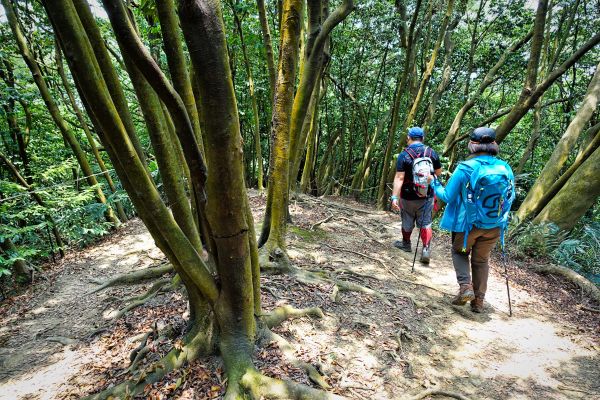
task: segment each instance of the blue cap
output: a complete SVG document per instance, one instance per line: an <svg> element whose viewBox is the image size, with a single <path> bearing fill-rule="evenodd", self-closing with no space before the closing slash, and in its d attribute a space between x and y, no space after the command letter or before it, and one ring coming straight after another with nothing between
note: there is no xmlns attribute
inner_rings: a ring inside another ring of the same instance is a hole
<svg viewBox="0 0 600 400"><path fill-rule="evenodd" d="M424 130L420 127L410 127L408 131L408 136L410 137L419 138L423 138L424 136Z"/></svg>
<svg viewBox="0 0 600 400"><path fill-rule="evenodd" d="M472 132L470 136L470 140L477 143L491 143L495 141L496 137L496 133L493 128L485 127L479 127Z"/></svg>

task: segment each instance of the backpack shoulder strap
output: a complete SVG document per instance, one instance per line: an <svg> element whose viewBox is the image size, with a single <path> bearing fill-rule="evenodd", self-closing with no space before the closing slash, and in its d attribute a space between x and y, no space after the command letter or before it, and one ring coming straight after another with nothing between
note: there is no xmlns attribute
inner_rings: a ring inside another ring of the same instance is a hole
<svg viewBox="0 0 600 400"><path fill-rule="evenodd" d="M424 155L424 157L428 157L431 158L433 151L429 146L425 146Z"/></svg>
<svg viewBox="0 0 600 400"><path fill-rule="evenodd" d="M406 147L404 151L414 160L414 159L418 158L418 155L413 150L408 147Z"/></svg>

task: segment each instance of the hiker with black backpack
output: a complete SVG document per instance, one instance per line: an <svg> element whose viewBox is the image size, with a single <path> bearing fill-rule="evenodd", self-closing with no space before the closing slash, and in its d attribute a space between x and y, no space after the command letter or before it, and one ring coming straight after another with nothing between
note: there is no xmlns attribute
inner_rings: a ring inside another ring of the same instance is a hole
<svg viewBox="0 0 600 400"><path fill-rule="evenodd" d="M432 237L432 216L434 205L434 191L429 185L429 177L434 175L438 176L442 173L440 159L435 151L423 143L425 134L421 127L413 127L408 130L407 147L397 156L396 171L391 199L391 208L396 211L401 211L402 227L402 241L398 240L394 242L394 246L407 252L411 252L411 234L415 224L420 230L420 236L423 246L422 254L420 259L422 263L428 264L431 256L430 245Z"/></svg>
<svg viewBox="0 0 600 400"><path fill-rule="evenodd" d="M440 224L441 228L452 232L452 259L460 289L452 304L464 305L469 301L473 312L480 313L484 311L484 299L487 288L490 254L499 239L503 250L504 244L504 232L507 226L510 208L515 196L515 181L513 172L509 165L496 157L499 152L499 147L495 140L496 134L494 129L480 126L471 133L468 147L470 155L467 160L459 164L445 187L436 179L429 178L438 198L447 204Z"/></svg>

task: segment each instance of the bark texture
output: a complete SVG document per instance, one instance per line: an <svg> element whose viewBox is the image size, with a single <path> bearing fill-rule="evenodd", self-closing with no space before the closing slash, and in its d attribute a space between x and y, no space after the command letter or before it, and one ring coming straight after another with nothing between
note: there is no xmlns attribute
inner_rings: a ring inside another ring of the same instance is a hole
<svg viewBox="0 0 600 400"><path fill-rule="evenodd" d="M573 149L576 142L582 132L596 110L600 94L600 63L588 87L587 92L581 105L578 111L565 132L555 147L554 150L533 186L529 191L527 197L521 205L517 213L518 218L522 221L531 217L532 210L536 208L538 202L560 176L560 173Z"/></svg>

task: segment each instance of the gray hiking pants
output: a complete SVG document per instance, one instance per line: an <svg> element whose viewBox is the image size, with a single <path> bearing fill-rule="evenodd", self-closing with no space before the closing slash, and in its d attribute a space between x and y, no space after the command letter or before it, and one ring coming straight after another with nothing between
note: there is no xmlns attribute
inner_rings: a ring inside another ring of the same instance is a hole
<svg viewBox="0 0 600 400"><path fill-rule="evenodd" d="M468 233L466 251L463 251L464 241L464 232L452 232L452 258L457 278L458 284L468 284L472 282L475 295L479 297L483 297L487 290L487 284L489 272L489 259L492 250L500 236L501 228L487 229L474 228ZM469 266L469 254L471 258Z"/></svg>
<svg viewBox="0 0 600 400"><path fill-rule="evenodd" d="M413 200L409 200L401 199L401 203L402 209L401 208L402 229L406 232L411 232L416 224L418 228L427 228L431 226L432 222L432 216L434 204L434 198L428 198Z"/></svg>

